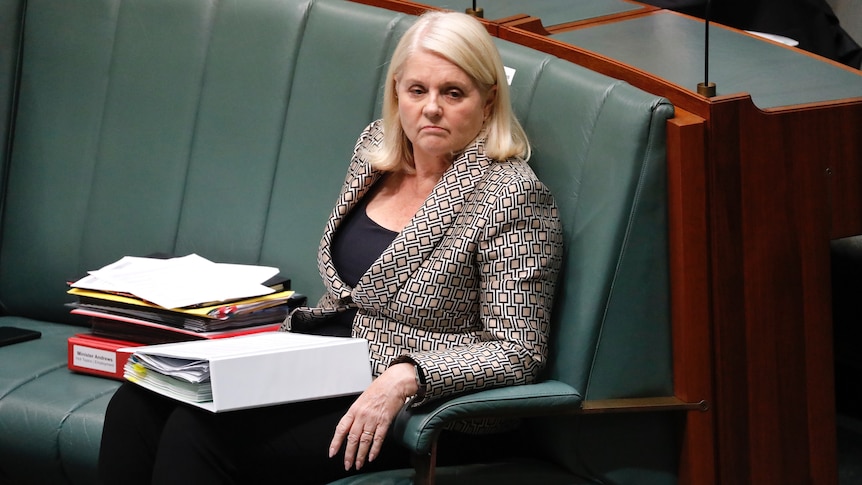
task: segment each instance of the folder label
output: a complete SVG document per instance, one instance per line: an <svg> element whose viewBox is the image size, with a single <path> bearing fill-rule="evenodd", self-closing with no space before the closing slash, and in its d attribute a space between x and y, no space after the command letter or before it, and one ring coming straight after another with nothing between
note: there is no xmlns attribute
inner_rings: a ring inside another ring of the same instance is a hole
<svg viewBox="0 0 862 485"><path fill-rule="evenodd" d="M113 373L117 371L116 353L79 345L73 345L73 364L79 367Z"/></svg>

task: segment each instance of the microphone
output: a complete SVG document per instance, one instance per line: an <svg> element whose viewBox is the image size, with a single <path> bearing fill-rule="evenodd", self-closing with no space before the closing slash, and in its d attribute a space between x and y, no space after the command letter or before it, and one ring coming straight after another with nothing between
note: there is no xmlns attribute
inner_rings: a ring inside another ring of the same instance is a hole
<svg viewBox="0 0 862 485"><path fill-rule="evenodd" d="M484 12L483 8L477 8L477 2L478 1L474 0L472 2L472 8L468 8L466 9L466 13L475 17L480 18L484 18Z"/></svg>
<svg viewBox="0 0 862 485"><path fill-rule="evenodd" d="M704 80L702 83L698 83L697 88L698 94L708 97L712 97L716 95L716 86L714 82L709 82L709 67L708 63L709 55L709 24L711 0L707 0L705 9L704 24L705 41L704 42Z"/></svg>

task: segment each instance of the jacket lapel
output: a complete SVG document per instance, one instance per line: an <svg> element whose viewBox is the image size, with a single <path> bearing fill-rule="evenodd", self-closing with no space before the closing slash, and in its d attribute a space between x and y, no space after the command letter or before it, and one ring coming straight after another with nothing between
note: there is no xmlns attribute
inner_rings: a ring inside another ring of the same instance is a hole
<svg viewBox="0 0 862 485"><path fill-rule="evenodd" d="M331 252L332 240L337 229L348 213L369 190L382 174L372 168L370 164L362 161L357 158L351 164L338 200L331 214L322 238L319 254L319 269L324 278L324 284L329 287L330 293L341 299L351 296L351 288L344 283L338 275L333 264Z"/></svg>
<svg viewBox="0 0 862 485"><path fill-rule="evenodd" d="M431 194L413 218L365 274L352 292L353 301L361 302L362 306L384 308L408 280L413 273L428 259L438 244L453 228L455 222L489 162L486 157L478 155L482 149L481 145L474 143L458 156L436 185Z"/></svg>

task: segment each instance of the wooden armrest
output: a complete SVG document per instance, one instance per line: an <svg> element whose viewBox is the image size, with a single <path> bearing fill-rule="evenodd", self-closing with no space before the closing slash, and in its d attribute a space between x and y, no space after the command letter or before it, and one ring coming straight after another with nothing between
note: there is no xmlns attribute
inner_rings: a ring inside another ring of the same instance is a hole
<svg viewBox="0 0 862 485"><path fill-rule="evenodd" d="M708 403L704 400L696 402L686 402L674 396L630 398L595 400L587 400L583 401L580 414L592 414L634 412L679 411L707 411L709 407Z"/></svg>

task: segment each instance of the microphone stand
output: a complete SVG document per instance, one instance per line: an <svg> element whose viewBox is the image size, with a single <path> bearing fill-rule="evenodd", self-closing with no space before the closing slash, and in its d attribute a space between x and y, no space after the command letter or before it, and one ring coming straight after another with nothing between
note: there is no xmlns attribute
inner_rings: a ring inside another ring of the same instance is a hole
<svg viewBox="0 0 862 485"><path fill-rule="evenodd" d="M706 4L704 29L705 31L704 56L704 82L698 83L697 88L698 94L708 97L712 97L716 95L716 86L714 82L708 82L709 72L708 66L709 50L709 28L710 8L711 0L707 0Z"/></svg>
<svg viewBox="0 0 862 485"><path fill-rule="evenodd" d="M480 18L484 18L484 12L483 8L477 8L477 4L476 0L472 0L472 8L468 8L466 9L466 13L475 17Z"/></svg>

